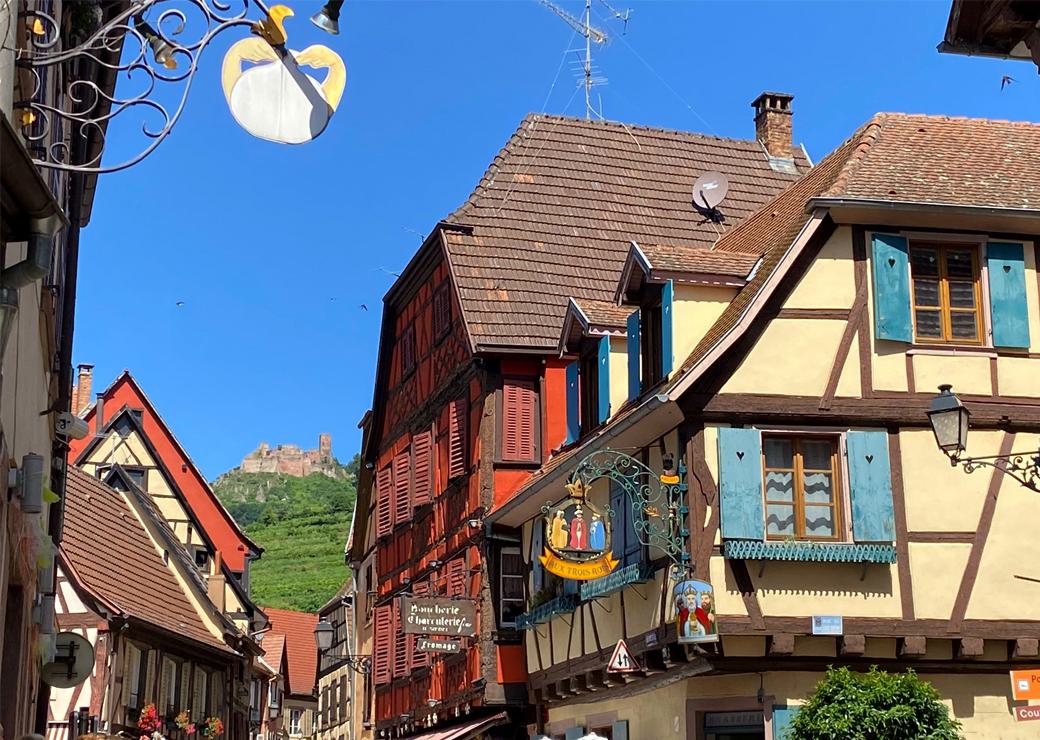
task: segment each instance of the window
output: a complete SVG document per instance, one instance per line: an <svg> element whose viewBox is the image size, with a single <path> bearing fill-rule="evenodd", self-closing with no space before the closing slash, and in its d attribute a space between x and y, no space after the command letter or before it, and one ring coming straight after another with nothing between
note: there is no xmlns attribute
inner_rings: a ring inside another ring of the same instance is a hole
<svg viewBox="0 0 1040 740"><path fill-rule="evenodd" d="M207 716L207 712L211 709L209 702L210 691L209 690L209 676L208 672L197 666L195 672L192 706L192 713L197 721L201 721Z"/></svg>
<svg viewBox="0 0 1040 740"><path fill-rule="evenodd" d="M375 590L372 589L373 581L373 570L372 565L370 562L365 569L363 587L365 591L366 617L366 623L371 622L373 613L374 597L367 592Z"/></svg>
<svg viewBox="0 0 1040 740"><path fill-rule="evenodd" d="M289 725L289 735L302 735L302 718L303 710L297 709L290 710Z"/></svg>
<svg viewBox="0 0 1040 740"><path fill-rule="evenodd" d="M412 372L416 363L416 346L414 326L409 326L404 331L400 337L401 375L405 376Z"/></svg>
<svg viewBox="0 0 1040 740"><path fill-rule="evenodd" d="M148 683L147 678L148 654L133 644L128 644L127 651L127 668L125 675L129 680L129 688L127 706L134 709L141 709L145 703L145 694Z"/></svg>
<svg viewBox="0 0 1040 740"><path fill-rule="evenodd" d="M838 445L837 438L818 436L809 437L764 435L762 439L766 519L766 534L768 539L839 540L843 538Z"/></svg>
<svg viewBox="0 0 1040 740"><path fill-rule="evenodd" d="M525 611L525 604L524 583L526 579L526 571L519 547L504 547L500 550L499 567L499 627L515 627L517 616Z"/></svg>
<svg viewBox="0 0 1040 740"><path fill-rule="evenodd" d="M468 469L467 452L468 443L467 426L468 404L466 396L450 401L448 412L449 416L449 479L465 475Z"/></svg>
<svg viewBox="0 0 1040 740"><path fill-rule="evenodd" d="M172 717L179 711L179 692L180 688L179 673L180 664L172 659L164 656L162 662L160 678L161 684L161 691L159 712Z"/></svg>
<svg viewBox="0 0 1040 740"><path fill-rule="evenodd" d="M531 379L504 379L502 390L498 397L499 437L499 457L503 462L527 462L536 463L540 461L540 409L536 381Z"/></svg>
<svg viewBox="0 0 1040 740"><path fill-rule="evenodd" d="M205 546L197 545L189 545L188 547L192 555L196 567L203 571L208 571L209 563L209 554L207 549Z"/></svg>
<svg viewBox="0 0 1040 740"><path fill-rule="evenodd" d="M580 428L583 435L599 425L598 386L599 364L598 343L586 342L579 360Z"/></svg>
<svg viewBox="0 0 1040 740"><path fill-rule="evenodd" d="M982 316L978 253L976 247L963 245L949 245L913 241L910 248L910 267L911 275L914 335L916 341L933 343L982 344L984 335Z"/></svg>
<svg viewBox="0 0 1040 740"><path fill-rule="evenodd" d="M641 386L644 391L651 387L663 378L662 355L662 301L660 286L647 285L646 289L649 296L640 309L640 345L642 380Z"/></svg>
<svg viewBox="0 0 1040 740"><path fill-rule="evenodd" d="M433 311L434 335L436 340L440 340L448 333L451 323L451 299L449 291L449 283L445 282L435 291L433 299Z"/></svg>

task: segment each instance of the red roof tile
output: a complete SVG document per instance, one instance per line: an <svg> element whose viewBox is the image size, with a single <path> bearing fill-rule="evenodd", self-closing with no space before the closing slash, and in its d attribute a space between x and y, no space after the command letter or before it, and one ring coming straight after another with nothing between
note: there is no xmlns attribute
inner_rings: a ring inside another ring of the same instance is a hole
<svg viewBox="0 0 1040 740"><path fill-rule="evenodd" d="M691 206L692 186L698 176L715 169L726 174L730 180L729 195L721 206L730 223L738 222L796 179L795 175L774 171L758 142L613 123L534 114L527 117L492 163L467 203L449 217L450 222L473 228L471 233L445 230L446 246L471 338L478 349L502 346L547 350L558 343L568 298L602 300L613 296L631 241L668 244L680 247L711 247L718 234ZM792 153L803 172L809 165L799 149Z"/></svg>
<svg viewBox="0 0 1040 740"><path fill-rule="evenodd" d="M78 468L70 466L68 470L65 501L66 509L64 530L61 550L84 589L131 617L224 651L233 652L230 647L210 631L164 560L159 548L147 532L123 495Z"/></svg>
<svg viewBox="0 0 1040 740"><path fill-rule="evenodd" d="M280 635L284 637L289 673L289 693L298 696L313 696L315 691L317 668L317 649L314 636L314 630L318 621L318 614L269 608L264 609L270 621L270 630L264 638L264 643L273 636Z"/></svg>

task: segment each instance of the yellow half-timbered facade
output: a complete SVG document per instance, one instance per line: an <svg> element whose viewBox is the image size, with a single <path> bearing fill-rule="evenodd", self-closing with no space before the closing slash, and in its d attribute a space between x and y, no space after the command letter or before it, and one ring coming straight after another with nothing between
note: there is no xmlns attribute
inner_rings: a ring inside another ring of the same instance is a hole
<svg viewBox="0 0 1040 740"><path fill-rule="evenodd" d="M949 385L972 414L966 455L981 457L1036 451L1040 442L1040 307L1037 266L1040 229L1040 125L881 113L779 196L736 226L725 226L711 250L633 242L613 303L614 327L597 334L580 322L567 322L561 350L606 341L601 363L577 366L569 374L568 428L575 432L514 498L488 515L491 527L518 533L530 570L523 626L532 700L541 711L532 735L569 740L591 732L610 738L779 738L830 664L917 671L939 691L968 738L1027 738L1036 732L1015 721L1008 671L1040 661L1040 573L1027 553L1040 512L1040 496L1001 469L983 465L969 473L939 450L926 414L939 385ZM610 513L611 556L619 564L609 576L587 581L562 580L543 566L553 509L584 460L631 457L682 492L681 507L642 505L610 475L592 482L584 501ZM592 386L609 395L609 418L603 423L581 423L582 395ZM626 641L636 671L607 670L618 640ZM681 546L662 545L651 533L669 528L669 517L680 517Z"/></svg>

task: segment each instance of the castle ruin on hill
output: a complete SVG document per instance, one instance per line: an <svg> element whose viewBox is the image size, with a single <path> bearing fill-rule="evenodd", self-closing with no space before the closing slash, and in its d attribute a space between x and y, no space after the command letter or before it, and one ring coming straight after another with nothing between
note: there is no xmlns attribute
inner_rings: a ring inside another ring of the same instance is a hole
<svg viewBox="0 0 1040 740"><path fill-rule="evenodd" d="M332 454L331 434L323 433L319 436L319 445L317 449L304 450L297 445L290 444L278 445L272 448L267 442L261 442L258 448L244 457L239 467L243 473L278 473L296 477L305 477L314 473L321 473L332 478L337 478L343 473Z"/></svg>

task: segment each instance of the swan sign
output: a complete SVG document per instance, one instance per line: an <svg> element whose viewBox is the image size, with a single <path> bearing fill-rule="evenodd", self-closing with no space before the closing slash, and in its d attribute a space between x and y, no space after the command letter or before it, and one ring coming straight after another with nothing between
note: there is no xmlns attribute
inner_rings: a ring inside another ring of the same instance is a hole
<svg viewBox="0 0 1040 740"><path fill-rule="evenodd" d="M222 87L231 112L237 123L253 136L270 141L287 144L301 144L313 140L325 130L342 97L346 79L345 65L339 55L323 45L312 45L301 51L282 48L278 51L262 38L246 38L234 44L224 58L221 76ZM322 82L302 70L303 66L328 70ZM243 70L245 62L252 64Z"/></svg>

